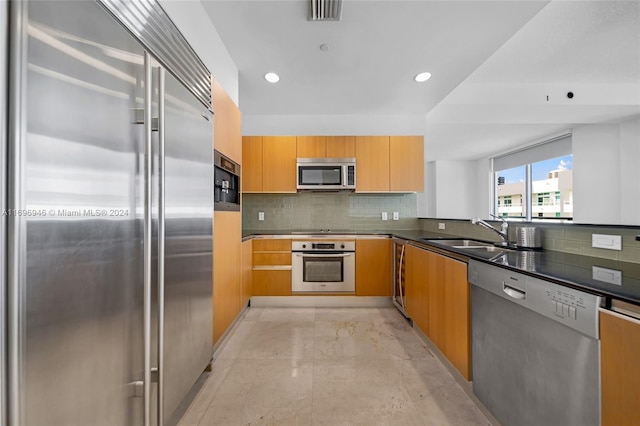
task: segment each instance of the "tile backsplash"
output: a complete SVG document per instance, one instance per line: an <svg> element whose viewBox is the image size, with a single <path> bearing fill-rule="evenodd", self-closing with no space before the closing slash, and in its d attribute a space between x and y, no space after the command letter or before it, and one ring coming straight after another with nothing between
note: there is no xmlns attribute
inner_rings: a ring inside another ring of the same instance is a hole
<svg viewBox="0 0 640 426"><path fill-rule="evenodd" d="M534 223L533 225L541 228L542 245L545 250L557 251L622 261L634 263L640 263L640 241L635 241L635 236L640 234L640 227L602 226L570 224L546 224ZM464 237L493 241L501 240L494 232L473 224L469 221L437 219L420 219L421 229L430 232L435 232ZM602 249L591 247L593 233L599 234L618 235L622 236L622 251ZM511 224L510 230L511 241L515 239L514 233L518 224ZM438 227L438 223L444 223L447 229L441 231ZM500 229L500 222L489 222L496 227Z"/></svg>
<svg viewBox="0 0 640 426"><path fill-rule="evenodd" d="M294 194L243 194L242 202L243 230L318 230L323 229L336 230L369 231L400 229L419 229L416 194L363 194L342 192L338 193L302 192ZM265 221L258 221L258 212L264 212ZM392 220L393 212L399 212L399 221ZM387 212L388 220L382 221L381 212Z"/></svg>

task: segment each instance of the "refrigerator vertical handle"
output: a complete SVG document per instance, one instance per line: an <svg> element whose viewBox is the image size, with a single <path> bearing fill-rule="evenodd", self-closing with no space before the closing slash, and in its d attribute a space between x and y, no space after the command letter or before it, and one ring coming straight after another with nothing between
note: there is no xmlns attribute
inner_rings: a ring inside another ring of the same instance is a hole
<svg viewBox="0 0 640 426"><path fill-rule="evenodd" d="M158 269L157 273L158 279L157 287L158 301L158 335L157 340L158 378L157 401L157 422L158 426L163 426L164 410L163 412L164 390L164 322L165 318L164 313L165 267L165 70L161 66L159 69L159 115L158 126L159 146L158 150L159 160L158 231Z"/></svg>
<svg viewBox="0 0 640 426"><path fill-rule="evenodd" d="M151 296L152 277L151 275L152 261L152 146L152 119L151 112L152 80L151 57L145 50L144 59L144 202L143 263L144 267L143 284L143 366L144 370L143 377L143 426L150 426L151 420L150 412L151 404Z"/></svg>

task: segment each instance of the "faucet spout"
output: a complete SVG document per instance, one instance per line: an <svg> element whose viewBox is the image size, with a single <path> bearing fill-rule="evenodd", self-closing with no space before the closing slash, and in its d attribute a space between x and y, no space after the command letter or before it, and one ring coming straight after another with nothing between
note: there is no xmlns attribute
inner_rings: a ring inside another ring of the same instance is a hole
<svg viewBox="0 0 640 426"><path fill-rule="evenodd" d="M509 246L508 229L508 223L500 217L496 217L502 220L502 230L498 230L487 222L479 218L475 218L471 219L471 223L477 225L484 227L498 234L502 239L501 244L505 246Z"/></svg>

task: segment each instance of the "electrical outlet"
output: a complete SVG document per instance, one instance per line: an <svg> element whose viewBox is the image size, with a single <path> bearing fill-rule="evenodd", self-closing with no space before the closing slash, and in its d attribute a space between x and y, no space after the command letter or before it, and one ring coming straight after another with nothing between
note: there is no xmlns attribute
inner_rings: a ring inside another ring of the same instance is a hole
<svg viewBox="0 0 640 426"><path fill-rule="evenodd" d="M612 250L622 250L621 236L617 235L592 234L592 247L596 248L600 248Z"/></svg>
<svg viewBox="0 0 640 426"><path fill-rule="evenodd" d="M381 219L384 221L388 220L388 217L387 212L382 212L381 215Z"/></svg>
<svg viewBox="0 0 640 426"><path fill-rule="evenodd" d="M393 220L399 220L399 212L393 212Z"/></svg>
<svg viewBox="0 0 640 426"><path fill-rule="evenodd" d="M438 229L441 230L445 230L446 228L445 223L438 223Z"/></svg>
<svg viewBox="0 0 640 426"><path fill-rule="evenodd" d="M264 212L258 212L258 220L260 221L264 221Z"/></svg>

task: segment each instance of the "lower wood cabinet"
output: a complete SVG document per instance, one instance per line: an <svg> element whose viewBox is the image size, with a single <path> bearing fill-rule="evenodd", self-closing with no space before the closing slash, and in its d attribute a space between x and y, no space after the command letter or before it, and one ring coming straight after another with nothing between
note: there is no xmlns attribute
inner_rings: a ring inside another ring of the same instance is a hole
<svg viewBox="0 0 640 426"><path fill-rule="evenodd" d="M392 292L392 282L391 278L392 270L392 242L390 238L382 238L378 239L356 239L356 264L355 268L356 272L356 296L391 296Z"/></svg>
<svg viewBox="0 0 640 426"><path fill-rule="evenodd" d="M469 284L467 280L467 264L451 258L413 246L407 245L405 253L405 275L406 309L415 324L442 352L466 380L471 380L470 353L470 299Z"/></svg>
<svg viewBox="0 0 640 426"><path fill-rule="evenodd" d="M253 242L253 253L252 257L253 273L253 295L260 296L287 296L291 295L291 239L255 239Z"/></svg>
<svg viewBox="0 0 640 426"><path fill-rule="evenodd" d="M235 319L240 311L241 297L241 272L240 267L242 259L241 232L241 214L237 212L216 211L214 215L214 246L213 250L214 256L213 293L213 338L215 344Z"/></svg>
<svg viewBox="0 0 640 426"><path fill-rule="evenodd" d="M611 311L600 310L601 357L601 373L602 395L601 409L603 426L612 426L637 425L640 420L640 365L637 360L640 353L640 321Z"/></svg>
<svg viewBox="0 0 640 426"><path fill-rule="evenodd" d="M248 303L253 293L253 264L252 260L253 250L253 240L247 240L242 243L242 253L241 276L240 310L242 310Z"/></svg>
<svg viewBox="0 0 640 426"><path fill-rule="evenodd" d="M405 247L405 275L406 311L415 325L426 334L428 334L428 320L429 298L428 265L430 252L407 244Z"/></svg>

